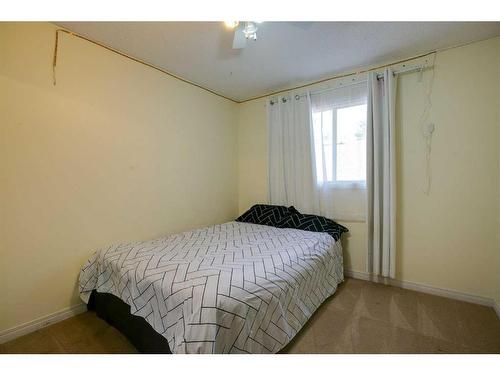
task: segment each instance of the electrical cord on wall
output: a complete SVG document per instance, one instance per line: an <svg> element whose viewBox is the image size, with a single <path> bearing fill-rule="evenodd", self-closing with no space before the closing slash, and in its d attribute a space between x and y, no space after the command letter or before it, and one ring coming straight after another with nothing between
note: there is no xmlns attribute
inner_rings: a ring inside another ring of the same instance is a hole
<svg viewBox="0 0 500 375"><path fill-rule="evenodd" d="M436 57L436 52L433 56L432 66L432 70L425 98L424 108L422 114L420 118L419 124L421 128L425 143L425 181L423 187L423 192L428 196L430 193L432 177L431 168L432 136L436 126L432 123L427 123L432 106L432 102L431 98L434 81L435 73L435 68L434 68Z"/></svg>
<svg viewBox="0 0 500 375"><path fill-rule="evenodd" d="M426 129L424 129L424 136L426 145L425 146L425 181L423 189L425 195L429 195L430 191L432 174L431 173L431 151L432 133L434 130L434 124L430 123L432 124L428 124Z"/></svg>

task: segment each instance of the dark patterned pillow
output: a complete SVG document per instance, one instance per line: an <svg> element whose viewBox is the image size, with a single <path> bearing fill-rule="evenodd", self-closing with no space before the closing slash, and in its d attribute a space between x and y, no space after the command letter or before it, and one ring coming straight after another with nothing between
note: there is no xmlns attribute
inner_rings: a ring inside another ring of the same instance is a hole
<svg viewBox="0 0 500 375"><path fill-rule="evenodd" d="M299 211L292 207L288 208L284 206L270 205L260 204L256 204L236 219L236 221L245 222L264 225L275 226L277 223L282 221L292 214Z"/></svg>
<svg viewBox="0 0 500 375"><path fill-rule="evenodd" d="M348 229L332 220L321 216L305 214L301 214L297 212L283 218L283 219L275 225L280 228L291 228L317 232L324 232L330 234L337 242L343 233L348 231Z"/></svg>

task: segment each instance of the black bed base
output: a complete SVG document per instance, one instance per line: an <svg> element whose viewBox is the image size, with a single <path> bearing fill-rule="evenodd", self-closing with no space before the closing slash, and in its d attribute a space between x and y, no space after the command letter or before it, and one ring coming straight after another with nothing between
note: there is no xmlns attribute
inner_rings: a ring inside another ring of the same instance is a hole
<svg viewBox="0 0 500 375"><path fill-rule="evenodd" d="M115 296L108 293L100 293L93 290L87 305L89 310L95 310L98 316L119 330L136 348L140 353L159 354L171 354L167 340L153 329L142 317L132 315L130 312L130 306L125 303Z"/></svg>
<svg viewBox="0 0 500 375"><path fill-rule="evenodd" d="M130 314L130 306L115 296L109 293L100 293L93 289L87 305L88 310L96 311L97 316L119 330L135 347L140 353L149 354L172 354L169 347L167 339L157 332L149 325L144 318ZM292 340L287 346L291 344L295 340Z"/></svg>

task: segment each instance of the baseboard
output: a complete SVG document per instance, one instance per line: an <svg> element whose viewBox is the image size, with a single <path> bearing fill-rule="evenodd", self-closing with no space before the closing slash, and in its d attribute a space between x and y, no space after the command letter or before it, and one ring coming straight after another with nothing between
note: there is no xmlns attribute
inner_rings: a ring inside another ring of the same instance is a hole
<svg viewBox="0 0 500 375"><path fill-rule="evenodd" d="M66 308L57 312L53 313L26 323L20 325L0 332L0 344L1 344L27 334L35 331L84 312L88 309L85 304L80 304L75 306Z"/></svg>
<svg viewBox="0 0 500 375"><path fill-rule="evenodd" d="M352 278L370 281L398 287L405 289L412 290L420 292L439 296L491 307L496 311L498 317L500 318L500 307L494 299L486 297L474 295L453 290L435 287L423 284L393 279L370 274L366 272L350 270L344 270L345 275Z"/></svg>

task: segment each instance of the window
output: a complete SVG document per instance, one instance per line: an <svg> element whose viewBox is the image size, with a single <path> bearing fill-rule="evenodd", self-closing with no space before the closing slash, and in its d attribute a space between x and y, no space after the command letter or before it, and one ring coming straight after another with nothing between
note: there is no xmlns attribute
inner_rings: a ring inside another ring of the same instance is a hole
<svg viewBox="0 0 500 375"><path fill-rule="evenodd" d="M349 104L337 105L323 105L313 110L313 125L317 180L318 184L329 183L339 186L352 187L357 185L361 187L365 185L366 175L366 129L367 109L366 100L358 100Z"/></svg>

